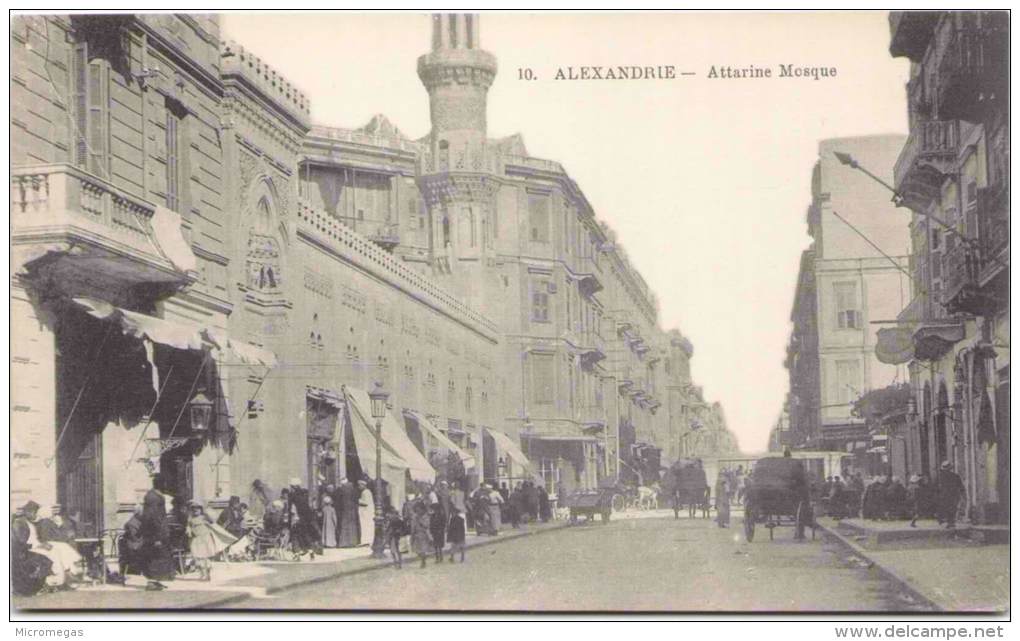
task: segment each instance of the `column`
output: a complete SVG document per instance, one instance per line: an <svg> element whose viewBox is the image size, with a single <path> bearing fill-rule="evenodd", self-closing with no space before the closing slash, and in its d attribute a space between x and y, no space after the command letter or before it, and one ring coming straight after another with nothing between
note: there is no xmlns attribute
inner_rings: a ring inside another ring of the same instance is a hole
<svg viewBox="0 0 1020 641"><path fill-rule="evenodd" d="M31 499L44 506L52 506L57 502L56 443L57 434L56 397L56 349L53 316L32 301L22 285L14 283L11 297L11 445L10 460L11 482L10 493L11 507L15 509Z"/></svg>

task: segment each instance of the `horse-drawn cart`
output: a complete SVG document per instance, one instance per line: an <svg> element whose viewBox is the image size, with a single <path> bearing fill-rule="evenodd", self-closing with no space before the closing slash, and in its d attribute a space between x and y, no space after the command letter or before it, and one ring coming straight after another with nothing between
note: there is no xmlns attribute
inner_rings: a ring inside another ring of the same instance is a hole
<svg viewBox="0 0 1020 641"><path fill-rule="evenodd" d="M805 528L810 527L814 539L817 526L814 516L806 473L802 461L790 458L771 457L758 460L747 482L744 511L744 529L747 542L753 541L756 523L760 523L769 529L770 540L774 538L774 528L789 524L795 527L795 538L804 539Z"/></svg>
<svg viewBox="0 0 1020 641"><path fill-rule="evenodd" d="M603 488L595 491L575 492L566 498L565 506L569 509L569 518L571 523L577 523L579 518L583 516L586 521L592 521L596 515L600 516L602 524L607 524L611 517L613 497L617 494L617 490L610 488Z"/></svg>
<svg viewBox="0 0 1020 641"><path fill-rule="evenodd" d="M687 507L689 518L694 518L700 508L703 518L708 518L710 510L710 490L702 463L699 459L679 459L663 474L662 483L663 494L670 500L674 512L675 518L679 518L679 514L682 508Z"/></svg>

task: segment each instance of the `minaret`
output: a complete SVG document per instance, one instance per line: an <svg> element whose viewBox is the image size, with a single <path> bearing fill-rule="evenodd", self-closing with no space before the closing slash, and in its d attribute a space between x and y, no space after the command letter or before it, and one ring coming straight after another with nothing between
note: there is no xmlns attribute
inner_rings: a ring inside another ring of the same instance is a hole
<svg viewBox="0 0 1020 641"><path fill-rule="evenodd" d="M487 94L497 71L496 57L480 48L479 14L437 14L432 16L432 50L418 59L418 75L429 94L432 130L426 140L429 149L420 158L418 183L429 209L431 238L430 251L434 273L447 286L477 308L485 308L489 280L496 278L488 270L494 255L492 224L500 171L498 153L488 145L486 116Z"/></svg>
<svg viewBox="0 0 1020 641"><path fill-rule="evenodd" d="M429 94L432 130L431 139L434 152L444 143L443 148L449 151L451 158L462 149L484 143L486 136L486 110L487 92L493 81L497 70L496 57L480 48L479 14L433 14L432 19L432 51L420 57L417 64L418 75Z"/></svg>

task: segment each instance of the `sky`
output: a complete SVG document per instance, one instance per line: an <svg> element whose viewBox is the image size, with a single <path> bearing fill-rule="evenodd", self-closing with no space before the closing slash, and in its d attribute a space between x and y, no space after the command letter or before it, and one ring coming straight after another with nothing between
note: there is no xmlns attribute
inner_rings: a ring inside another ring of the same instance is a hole
<svg viewBox="0 0 1020 641"><path fill-rule="evenodd" d="M886 12L803 13L481 14L481 46L496 56L500 68L487 100L489 137L522 133L530 155L559 161L586 194L598 217L615 230L631 261L658 295L662 328L677 328L694 342L693 377L709 401L719 401L743 452L763 451L789 385L783 362L791 327L790 314L801 251L810 244L805 219L811 196L810 181L820 139L907 131L905 91L909 63L889 57L889 30ZM415 139L429 132L428 97L416 74L416 59L430 48L430 17L419 13L331 14L233 14L221 17L222 37L236 40L290 80L310 98L314 123L354 128L381 112L407 135ZM602 65L674 65L678 78L659 80L555 80L559 68ZM772 78L709 78L711 68L744 67L772 68ZM780 65L837 68L835 77L821 79L780 77ZM523 80L528 68L535 79Z"/></svg>

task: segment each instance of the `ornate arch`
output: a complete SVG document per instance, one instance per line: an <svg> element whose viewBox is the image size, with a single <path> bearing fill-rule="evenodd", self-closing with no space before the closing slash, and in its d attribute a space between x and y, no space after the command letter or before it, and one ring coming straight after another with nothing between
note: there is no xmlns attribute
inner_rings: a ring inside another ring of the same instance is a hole
<svg viewBox="0 0 1020 641"><path fill-rule="evenodd" d="M282 219L279 194L273 179L264 173L252 182L246 201L247 206L243 218L243 229L247 232L239 235L244 244L245 268L245 283L251 291L271 296L282 295L286 274L286 254L288 231Z"/></svg>

